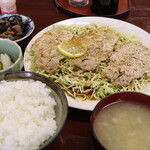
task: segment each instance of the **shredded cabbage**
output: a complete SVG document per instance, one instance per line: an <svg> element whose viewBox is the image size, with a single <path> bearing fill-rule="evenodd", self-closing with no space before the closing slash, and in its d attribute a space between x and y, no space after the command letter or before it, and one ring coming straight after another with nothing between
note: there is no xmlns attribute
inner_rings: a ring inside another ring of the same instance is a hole
<svg viewBox="0 0 150 150"><path fill-rule="evenodd" d="M31 50L32 62L32 66L31 70L46 76L52 79L59 84L64 91L69 95L75 98L79 97L83 100L91 99L92 100L99 100L104 97L105 97L110 94L123 91L139 91L144 87L147 82L150 82L150 70L147 71L142 77L143 78L133 80L129 86L116 87L110 82L108 78L105 78L101 76L101 74L102 70L106 67L108 62L106 61L100 63L96 70L90 71L85 71L77 67L70 66L68 62L69 62L69 58L66 58L60 61L60 64L58 69L55 73L51 74L46 73L43 69L39 68L35 65L35 59L36 59L33 52ZM116 34L119 38L118 42L116 43L117 45L126 43L127 42L131 42L140 41L140 38L139 38L134 35L126 35L110 28L108 26L100 24L93 24L85 26L78 26L74 24L73 25L67 26L60 26L64 29L68 30L72 32L75 38L87 32L94 30L99 30Z"/></svg>

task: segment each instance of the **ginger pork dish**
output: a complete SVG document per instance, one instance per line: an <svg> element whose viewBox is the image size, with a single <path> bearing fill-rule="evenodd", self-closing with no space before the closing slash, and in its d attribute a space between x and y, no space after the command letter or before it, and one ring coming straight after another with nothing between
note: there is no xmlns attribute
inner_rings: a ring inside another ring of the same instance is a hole
<svg viewBox="0 0 150 150"><path fill-rule="evenodd" d="M31 71L45 75L57 82L66 93L72 97L76 98L80 98L83 100L99 100L104 97L108 95L116 92L125 91L141 91L150 81L150 72L149 68L150 64L150 49L141 43L139 38L133 35L132 36L128 36L113 29L108 26L101 24L92 24L82 26L72 25L58 25L54 26L49 30L39 37L32 45L29 51L31 57L30 58L32 63L31 67Z"/></svg>

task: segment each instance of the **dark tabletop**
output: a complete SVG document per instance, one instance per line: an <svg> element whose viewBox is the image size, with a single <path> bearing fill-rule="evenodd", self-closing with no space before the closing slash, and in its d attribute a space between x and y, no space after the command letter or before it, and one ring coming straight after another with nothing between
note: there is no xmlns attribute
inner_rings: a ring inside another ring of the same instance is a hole
<svg viewBox="0 0 150 150"><path fill-rule="evenodd" d="M69 112L67 121L59 137L55 140L53 144L47 147L45 150L94 150L96 149L93 144L91 131L90 128L90 117L91 113L90 111L86 111L70 108L69 107ZM35 29L33 33L24 41L20 44L23 50L24 51L27 45L33 36L46 27L54 23L58 22L62 20L71 18L72 17L57 9L53 0L17 0L17 9L19 14L22 14L28 16L34 20L35 24ZM150 33L150 0L131 0L130 3L130 14L127 16L119 19L130 23L131 23L141 28Z"/></svg>

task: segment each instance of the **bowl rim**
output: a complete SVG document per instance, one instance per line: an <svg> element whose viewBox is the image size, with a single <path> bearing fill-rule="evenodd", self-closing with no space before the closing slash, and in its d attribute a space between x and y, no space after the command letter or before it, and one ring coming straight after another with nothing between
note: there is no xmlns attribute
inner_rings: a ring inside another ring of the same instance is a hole
<svg viewBox="0 0 150 150"><path fill-rule="evenodd" d="M1 70L0 69L0 73L2 73L10 69L16 65L17 63L18 65L18 63L22 58L22 61L23 61L23 55L21 47L14 41L10 40L11 39L6 39L0 38L0 41L7 41L13 44L17 47L19 51L19 55L16 61L11 65L5 69ZM21 61L21 69L23 66L23 62L22 63Z"/></svg>
<svg viewBox="0 0 150 150"><path fill-rule="evenodd" d="M25 36L22 37L16 40L12 40L10 41L14 41L18 43L22 41L26 38L31 35L35 28L35 24L33 20L29 17L25 15L21 14L13 13L9 14L2 14L0 15L0 19L1 19L8 16L20 16L22 18L29 19L30 20L29 25L31 27L31 31L30 29L29 32L26 33Z"/></svg>
<svg viewBox="0 0 150 150"><path fill-rule="evenodd" d="M110 105L116 103L124 101L128 100L126 101L132 101L128 99L130 98L126 99L126 98L130 96L137 95L141 97L150 97L150 95L140 92L130 91L123 91L125 92L121 92L113 93L103 98L101 98L103 99L99 101L93 110L91 114L91 117L93 117L94 113L96 113L100 111L105 108L105 107ZM103 104L102 109L100 109L98 110L99 105L102 105L103 102ZM145 103L142 101L140 101L140 103ZM110 100L108 101L107 99L111 99L111 102ZM136 100L131 100L134 101ZM118 98L115 98L116 97ZM119 98L120 97L122 98ZM139 103L139 100L138 101Z"/></svg>
<svg viewBox="0 0 150 150"><path fill-rule="evenodd" d="M111 104L116 104L124 101L128 101L137 102L141 104L143 103L143 106L146 103L148 103L149 103L149 105L150 107L150 101L148 102L148 101L146 102L146 100L144 102L142 101L131 100L129 99L127 100L123 98L126 98L127 95L128 97L132 95L132 94L136 95L140 97L149 97L149 99L150 99L150 95L139 92L129 91L125 91L123 92L119 92L111 94L104 98L100 101L97 104L93 110L90 117L90 126L92 134L92 136L96 145L101 148L101 149L106 150L105 146L103 146L96 135L95 131L94 130L94 122L96 117L99 112L108 106L113 105ZM112 96L112 101L109 100L107 103L107 99L111 99ZM123 96L122 100L120 97L119 99L119 96ZM103 106L99 108L100 105L101 105ZM114 97L117 96L117 98ZM115 99L117 100L114 100Z"/></svg>
<svg viewBox="0 0 150 150"><path fill-rule="evenodd" d="M59 135L63 129L67 120L68 116L69 109L68 104L67 98L65 94L59 85L51 79L43 75L36 73L28 71L14 71L12 72L3 72L5 73L1 74L0 79L0 81L5 80L9 80L9 79L11 75L16 75L17 73L18 77L17 75L18 80L23 79L25 79L34 75L38 77L44 78L46 81L51 82L57 89L58 87L59 93L60 91L62 98L63 96L63 102L65 102L66 112L65 110L63 122L60 128L57 128L59 129L55 132L54 137L53 135L50 141L49 140L49 139L38 149L41 150L46 147L54 141ZM45 82L44 83L48 86ZM35 79L33 78L32 78L33 80ZM40 81L39 79L38 81Z"/></svg>

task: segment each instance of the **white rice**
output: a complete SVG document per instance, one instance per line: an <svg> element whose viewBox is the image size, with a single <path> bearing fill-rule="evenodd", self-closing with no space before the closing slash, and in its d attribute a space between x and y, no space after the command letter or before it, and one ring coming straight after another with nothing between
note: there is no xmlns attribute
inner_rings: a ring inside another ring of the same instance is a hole
<svg viewBox="0 0 150 150"><path fill-rule="evenodd" d="M51 89L46 87L46 84L39 81L29 80L30 81L22 80L12 81L11 82L5 81L0 81L0 150L37 150L42 143L55 133L57 127L55 117L55 113L54 108L56 104L55 100L50 96Z"/></svg>

